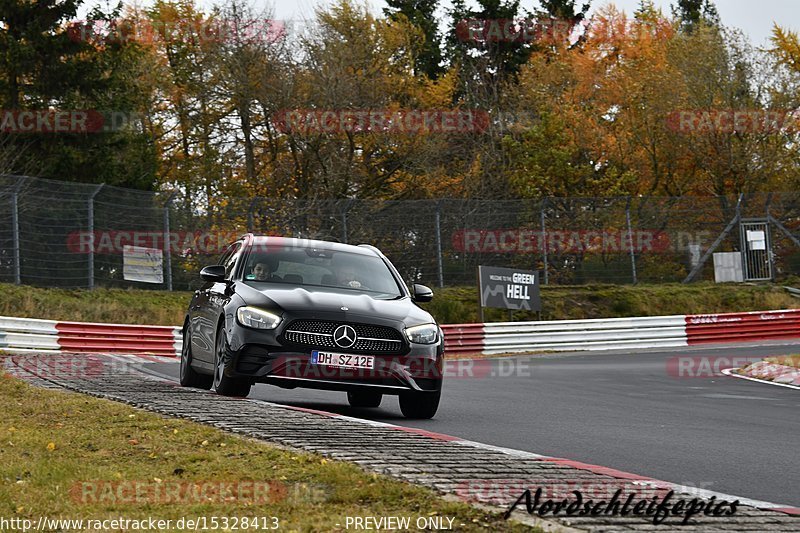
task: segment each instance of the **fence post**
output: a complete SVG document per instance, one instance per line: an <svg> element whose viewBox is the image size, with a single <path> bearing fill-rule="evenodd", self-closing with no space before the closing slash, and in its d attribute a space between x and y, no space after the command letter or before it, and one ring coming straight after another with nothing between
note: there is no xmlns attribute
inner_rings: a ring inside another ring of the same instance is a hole
<svg viewBox="0 0 800 533"><path fill-rule="evenodd" d="M545 218L545 208L548 201L546 197L541 204L540 212L541 230L540 247L543 256L544 270L544 284L549 285L548 274L548 261L547 240L547 236Z"/></svg>
<svg viewBox="0 0 800 533"><path fill-rule="evenodd" d="M12 193L11 201L12 203L12 221L13 251L14 275L15 284L20 285L21 283L21 270L20 249L19 226L18 199L19 190L25 177L18 177Z"/></svg>
<svg viewBox="0 0 800 533"><path fill-rule="evenodd" d="M774 255L772 243L773 243L772 236L772 232L769 227L770 211L773 193L771 191L767 196L765 208L767 231L768 235L767 242L768 246L767 255L768 266L770 273L771 281L775 283L776 277Z"/></svg>
<svg viewBox="0 0 800 533"><path fill-rule="evenodd" d="M248 233L254 233L254 222L253 209L259 197L255 197L250 203L248 207L247 216L247 225Z"/></svg>
<svg viewBox="0 0 800 533"><path fill-rule="evenodd" d="M630 250L631 263L632 273L632 280L634 285L638 284L637 283L637 276L635 254L634 248L634 244L631 221L630 210L631 198L628 196L626 206L626 221L627 225L628 239Z"/></svg>
<svg viewBox="0 0 800 533"><path fill-rule="evenodd" d="M437 200L436 202L435 217L435 236L437 256L437 263L438 285L440 288L444 287L443 274L443 257L442 252L441 229L441 201Z"/></svg>
<svg viewBox="0 0 800 533"><path fill-rule="evenodd" d="M169 291L173 291L172 282L171 259L170 219L170 205L177 193L173 191L168 198L165 203L163 215L164 247L163 245L165 265L167 290Z"/></svg>
<svg viewBox="0 0 800 533"><path fill-rule="evenodd" d="M351 198L344 201L344 205L341 210L342 222L342 243L347 244L348 242L348 231L347 214L355 200Z"/></svg>
<svg viewBox="0 0 800 533"><path fill-rule="evenodd" d="M96 196L104 186L104 184L99 184L90 195L88 201L88 228L89 244L88 267L88 289L91 290L94 288L94 237L94 200Z"/></svg>

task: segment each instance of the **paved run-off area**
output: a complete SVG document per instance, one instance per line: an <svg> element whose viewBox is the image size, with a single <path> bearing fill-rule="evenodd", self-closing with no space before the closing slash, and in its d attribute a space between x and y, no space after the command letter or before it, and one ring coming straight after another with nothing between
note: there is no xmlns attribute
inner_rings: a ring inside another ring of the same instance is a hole
<svg viewBox="0 0 800 533"><path fill-rule="evenodd" d="M621 489L623 503L630 493L637 493L635 501L662 497L673 489L672 501L710 498L710 494L643 478L608 469L522 452L478 445L443 435L258 401L224 398L207 392L180 388L175 383L143 373L136 358L93 356L91 366L84 363L86 356L42 355L48 362L31 363L36 356L26 355L7 360L8 369L36 385L63 388L126 403L169 416L182 417L261 440L321 454L330 458L358 463L365 469L433 488L445 495L505 510L526 489L542 488L546 497L572 497L572 490L579 490L585 499L607 500ZM800 517L775 509L766 509L768 504L742 499L735 514L718 516L695 515L686 526L681 524L683 517L672 516L655 526L651 517L621 516L571 517L545 515L546 525L581 531L741 531L800 531ZM523 503L511 517L534 524ZM80 372L62 372L66 368L81 368ZM715 503L732 497L717 496Z"/></svg>

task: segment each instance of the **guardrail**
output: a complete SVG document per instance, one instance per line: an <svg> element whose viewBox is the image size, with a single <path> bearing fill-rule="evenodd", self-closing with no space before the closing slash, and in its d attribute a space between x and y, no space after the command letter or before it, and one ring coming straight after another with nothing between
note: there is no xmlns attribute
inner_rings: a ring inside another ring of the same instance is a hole
<svg viewBox="0 0 800 533"><path fill-rule="evenodd" d="M442 325L441 328L444 334L445 340L445 353L480 353L484 346L484 324L456 324L454 325Z"/></svg>
<svg viewBox="0 0 800 533"><path fill-rule="evenodd" d="M788 339L800 337L800 310L784 310L778 311L701 315L686 316L686 327L688 343L693 344L763 340L768 339Z"/></svg>
<svg viewBox="0 0 800 533"><path fill-rule="evenodd" d="M578 320L443 325L446 352L460 355L515 353L538 351L568 351L678 347L699 344L800 338L800 309L758 312ZM179 327L69 322L7 317L0 317L0 349L15 352L132 353L177 356L180 352L182 339Z"/></svg>
<svg viewBox="0 0 800 533"><path fill-rule="evenodd" d="M603 319L532 322L493 323L470 325L444 326L446 351L459 354L479 354L488 355L537 351L570 351L677 347L708 343L719 343L800 338L800 309L758 312Z"/></svg>
<svg viewBox="0 0 800 533"><path fill-rule="evenodd" d="M181 351L181 337L180 328L164 326L144 326L113 324L102 324L71 322L58 322L55 326L58 332L58 343L63 351L87 353L145 353L159 355L173 356Z"/></svg>
<svg viewBox="0 0 800 533"><path fill-rule="evenodd" d="M0 317L0 349L17 352L17 353L34 351L39 352L60 352L57 336L58 332L55 327L57 321L10 317Z"/></svg>
<svg viewBox="0 0 800 533"><path fill-rule="evenodd" d="M74 322L62 322L47 320L7 317L0 317L0 349L15 353L35 352L106 353L136 353L172 356L180 353L181 343L181 335L180 328L167 326L143 326L120 324L105 324Z"/></svg>

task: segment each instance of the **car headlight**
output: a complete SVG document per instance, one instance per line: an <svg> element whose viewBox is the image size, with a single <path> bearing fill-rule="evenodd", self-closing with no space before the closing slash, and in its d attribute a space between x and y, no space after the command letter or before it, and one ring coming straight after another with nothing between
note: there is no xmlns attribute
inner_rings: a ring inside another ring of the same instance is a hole
<svg viewBox="0 0 800 533"><path fill-rule="evenodd" d="M435 344L438 340L438 327L434 324L424 324L416 326L404 329L410 343L425 344Z"/></svg>
<svg viewBox="0 0 800 533"><path fill-rule="evenodd" d="M238 308L237 313L238 322L243 326L255 329L269 330L274 329L280 324L282 317L273 313L253 307L245 307Z"/></svg>

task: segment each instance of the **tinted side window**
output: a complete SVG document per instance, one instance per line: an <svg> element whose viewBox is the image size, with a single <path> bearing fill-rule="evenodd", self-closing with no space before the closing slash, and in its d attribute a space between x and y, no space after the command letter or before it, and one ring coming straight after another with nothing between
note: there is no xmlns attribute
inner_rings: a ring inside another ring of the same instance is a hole
<svg viewBox="0 0 800 533"><path fill-rule="evenodd" d="M230 245L221 258L219 264L225 266L226 275L226 279L230 278L233 272L234 267L239 256L239 252L242 246L242 242L237 242L231 245Z"/></svg>

